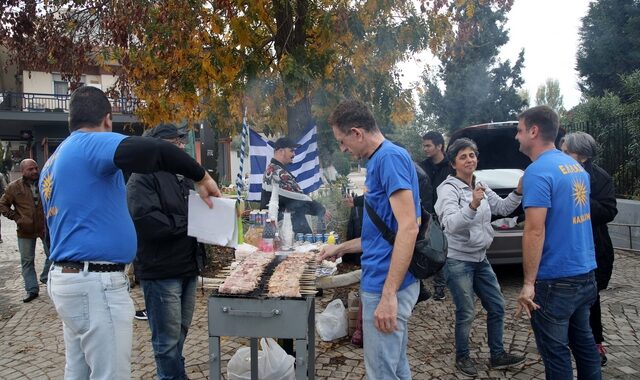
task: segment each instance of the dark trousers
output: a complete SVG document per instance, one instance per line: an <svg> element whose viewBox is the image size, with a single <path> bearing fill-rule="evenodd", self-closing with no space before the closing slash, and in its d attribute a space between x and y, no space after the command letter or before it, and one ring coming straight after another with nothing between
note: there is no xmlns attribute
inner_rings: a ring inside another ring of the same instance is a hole
<svg viewBox="0 0 640 380"><path fill-rule="evenodd" d="M596 300L590 309L590 318L589 320L590 324L596 344L600 344L604 342L603 329L601 317L601 312L600 299L599 292L596 299Z"/></svg>

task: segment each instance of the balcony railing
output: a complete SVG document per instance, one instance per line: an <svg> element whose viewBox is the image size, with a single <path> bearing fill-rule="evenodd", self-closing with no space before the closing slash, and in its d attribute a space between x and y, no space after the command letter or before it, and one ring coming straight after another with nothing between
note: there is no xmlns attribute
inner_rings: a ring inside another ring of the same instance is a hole
<svg viewBox="0 0 640 380"><path fill-rule="evenodd" d="M35 93L25 93L0 91L0 112L5 111L38 112L69 112L69 105L70 95L62 95ZM128 114L133 114L140 103L139 99L129 98L110 99L109 100L111 104L113 113Z"/></svg>

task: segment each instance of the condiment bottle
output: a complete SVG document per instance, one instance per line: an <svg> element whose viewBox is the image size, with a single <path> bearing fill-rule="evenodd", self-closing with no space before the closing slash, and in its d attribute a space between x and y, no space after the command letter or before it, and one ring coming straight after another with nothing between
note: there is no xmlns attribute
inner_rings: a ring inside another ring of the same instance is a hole
<svg viewBox="0 0 640 380"><path fill-rule="evenodd" d="M336 241L335 238L334 231L331 231L328 237L327 238L327 244L330 245L335 245Z"/></svg>

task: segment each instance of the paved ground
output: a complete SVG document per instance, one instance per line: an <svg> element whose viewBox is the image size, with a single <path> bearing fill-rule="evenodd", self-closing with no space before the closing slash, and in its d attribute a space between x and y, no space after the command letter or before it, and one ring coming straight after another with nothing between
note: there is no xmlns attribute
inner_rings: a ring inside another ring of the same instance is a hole
<svg viewBox="0 0 640 380"><path fill-rule="evenodd" d="M19 263L14 224L2 217L2 236L5 242L0 245L0 335L0 379L59 379L63 377L64 359L64 346L61 324L43 286L39 298L27 305L20 302L24 296L23 285L19 270ZM640 295L640 255L618 252L610 289L602 293L605 330L609 353L609 364L604 371L604 379L640 379L640 316L638 310ZM453 368L453 307L449 298L443 302L431 301L418 305L410 322L409 353L414 379L462 379ZM498 273L506 298L508 311L504 339L506 348L513 352L525 352L528 360L520 369L512 371L488 371L485 363L488 357L486 342L486 327L482 321L485 316L478 305L478 316L472 330L472 356L478 361L481 378L502 379L544 379L542 364L536 352L533 336L527 320L513 320L514 300L521 281L521 273L518 266L501 268ZM317 344L316 379L363 379L362 349L355 348L344 338L337 342ZM208 343L206 304L206 294L198 292L197 311L184 349L190 379L208 378ZM132 365L132 379L155 379L155 369L148 327L145 322L135 320ZM237 348L247 344L246 339L226 338L222 341L224 365ZM324 297L317 299L317 310L327 304L333 298L333 292L325 291ZM136 287L131 294L138 305L142 305L140 288ZM43 255L38 247L37 267L42 268Z"/></svg>

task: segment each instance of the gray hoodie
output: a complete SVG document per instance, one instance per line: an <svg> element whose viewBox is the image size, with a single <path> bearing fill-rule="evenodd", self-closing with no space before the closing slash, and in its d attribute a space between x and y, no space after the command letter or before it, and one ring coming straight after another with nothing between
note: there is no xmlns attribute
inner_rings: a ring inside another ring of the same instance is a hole
<svg viewBox="0 0 640 380"><path fill-rule="evenodd" d="M472 197L472 188L456 177L449 175L437 189L438 198L435 206L435 210L441 222L448 241L448 258L464 261L481 262L486 256L486 251L493 241L494 231L491 225L491 214L506 216L514 211L520 203L522 197L512 192L504 199L483 184L486 190L484 198L476 211L469 207Z"/></svg>

